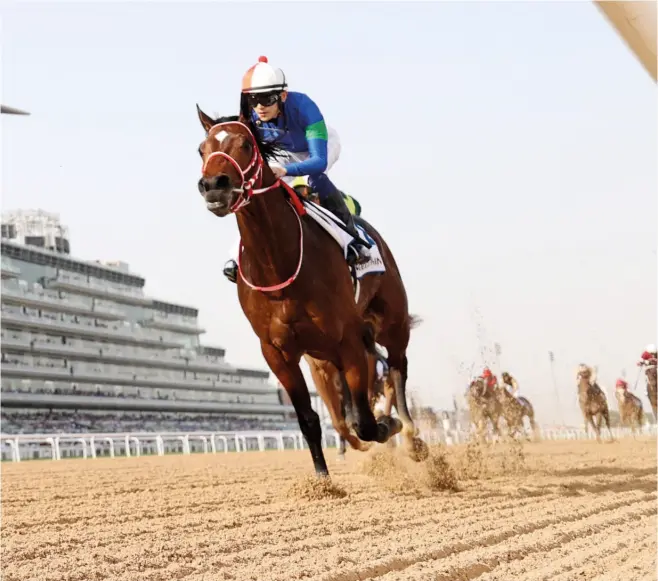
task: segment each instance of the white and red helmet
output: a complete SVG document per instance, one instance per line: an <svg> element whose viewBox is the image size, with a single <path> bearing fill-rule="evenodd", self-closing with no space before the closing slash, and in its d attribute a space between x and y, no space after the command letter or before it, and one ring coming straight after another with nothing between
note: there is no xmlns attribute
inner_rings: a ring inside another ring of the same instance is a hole
<svg viewBox="0 0 658 581"><path fill-rule="evenodd" d="M261 56L256 64L251 67L244 75L242 81L242 93L249 93L247 94L259 93L280 92L286 90L287 86L286 76L281 69L274 67L268 63L267 57Z"/></svg>

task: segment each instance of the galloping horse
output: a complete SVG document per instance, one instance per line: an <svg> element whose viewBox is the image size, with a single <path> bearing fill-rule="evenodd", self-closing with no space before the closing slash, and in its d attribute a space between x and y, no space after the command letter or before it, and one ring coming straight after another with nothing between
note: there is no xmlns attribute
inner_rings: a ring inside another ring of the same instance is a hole
<svg viewBox="0 0 658 581"><path fill-rule="evenodd" d="M203 165L198 187L209 211L220 217L235 213L241 237L241 248L238 258L238 296L242 309L259 339L265 360L287 392L296 411L301 431L308 443L317 475L329 476L321 444L321 426L317 413L312 409L308 388L299 365L302 355L319 367L339 374L341 389L318 390L331 414L337 431L356 448L363 442L385 442L402 430L412 446L416 430L406 405L407 349L411 326L406 294L397 266L389 249L377 231L363 220L356 220L377 243L386 271L378 276L365 276L360 282L359 296L356 302L352 279L342 250L326 231L311 218L291 188L275 177L267 162L278 153L276 146L263 142L252 122L243 116L212 119L197 107L198 116L207 136L198 149ZM387 348L390 372L394 377L400 420L385 416L375 419L370 407L369 390L374 371L366 352L374 353L374 340ZM422 442L420 458L428 456L427 447Z"/></svg>
<svg viewBox="0 0 658 581"><path fill-rule="evenodd" d="M605 421L612 442L613 437L610 429L610 418L607 400L603 391L596 382L591 369L587 366L582 365L579 369L577 375L579 402L585 423L585 432L587 432L589 422L596 434L597 441L600 441L602 423ZM593 418L597 419L596 423Z"/></svg>
<svg viewBox="0 0 658 581"><path fill-rule="evenodd" d="M495 436L500 436L499 424L502 413L502 407L499 401L491 391L487 390L483 378L477 378L470 383L467 394L467 399L469 407L471 419L477 430L478 437L482 442L485 438L485 431L487 419L491 422Z"/></svg>
<svg viewBox="0 0 658 581"><path fill-rule="evenodd" d="M642 428L644 418L643 405L640 399L626 390L616 389L615 394L618 404L620 415L620 419L622 426L631 427L633 433Z"/></svg>
<svg viewBox="0 0 658 581"><path fill-rule="evenodd" d="M534 408L528 399L522 396L516 398L502 385L498 385L494 390L497 398L501 405L502 410L502 414L508 426L509 432L511 436L525 431L523 418L527 416L535 439L539 438L538 429L535 420Z"/></svg>
<svg viewBox="0 0 658 581"><path fill-rule="evenodd" d="M654 420L658 420L657 401L657 371L655 365L650 365L645 371L647 379L647 395L651 405L654 417Z"/></svg>

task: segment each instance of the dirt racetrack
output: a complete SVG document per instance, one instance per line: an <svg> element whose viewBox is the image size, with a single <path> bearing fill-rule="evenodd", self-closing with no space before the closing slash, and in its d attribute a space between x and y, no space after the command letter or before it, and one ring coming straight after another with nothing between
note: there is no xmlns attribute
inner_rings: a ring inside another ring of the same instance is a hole
<svg viewBox="0 0 658 581"><path fill-rule="evenodd" d="M593 442L551 442L513 447L501 444L494 449L459 447L436 450L430 463L415 466L386 448L366 454L349 451L347 463L336 463L334 450L327 453L335 487L324 487L305 477L312 471L309 451L24 462L2 466L2 580L7 581L174 581L246 580L389 581L540 581L631 581L656 579L656 444L651 439L600 444Z"/></svg>

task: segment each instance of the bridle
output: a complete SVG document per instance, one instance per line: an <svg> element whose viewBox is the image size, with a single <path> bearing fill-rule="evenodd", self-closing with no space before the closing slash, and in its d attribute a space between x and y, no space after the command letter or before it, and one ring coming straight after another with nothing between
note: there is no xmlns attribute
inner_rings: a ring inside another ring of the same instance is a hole
<svg viewBox="0 0 658 581"><path fill-rule="evenodd" d="M242 181L240 186L231 190L240 194L237 200L229 210L230 213L235 213L247 205L253 196L265 193L280 186L280 180L278 179L271 185L264 188L260 187L262 183L262 177L264 161L261 155L254 138L248 127L244 124L238 121L230 121L214 125L208 131L208 135L214 128L225 128L229 126L241 127L247 130L247 134L250 140L252 147L252 156L246 168L242 169L238 162L230 155L221 151L215 151L208 156L202 168L202 175L206 175L209 162L213 159L220 157L226 159L238 173ZM252 176L248 177L251 172Z"/></svg>
<svg viewBox="0 0 658 581"><path fill-rule="evenodd" d="M282 187L285 183L278 179L270 186L262 187L263 167L264 161L251 130L244 124L238 121L230 121L216 124L208 130L208 135L214 129L219 127L224 128L230 126L245 128L252 146L252 156L246 168L242 169L239 163L230 155L220 150L209 154L202 167L202 175L206 175L206 171L210 160L220 157L228 161L238 173L241 179L241 185L231 190L240 194L229 210L230 213L236 213L250 203L252 197ZM294 274L285 281L276 285L265 287L255 285L244 277L241 263L241 259L243 247L240 240L237 265L240 276L244 283L252 289L263 292L272 292L284 289L294 282L298 276L303 262L304 234L300 216L292 204L288 201L298 221L300 236L300 250L298 263Z"/></svg>

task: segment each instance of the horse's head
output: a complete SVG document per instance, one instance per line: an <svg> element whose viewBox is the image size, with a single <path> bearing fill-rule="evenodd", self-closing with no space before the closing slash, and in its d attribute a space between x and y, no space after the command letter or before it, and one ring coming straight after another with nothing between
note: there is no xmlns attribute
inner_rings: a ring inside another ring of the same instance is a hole
<svg viewBox="0 0 658 581"><path fill-rule="evenodd" d="M585 364L580 364L577 371L577 375L579 384L582 383L589 383L592 376L592 369Z"/></svg>
<svg viewBox="0 0 658 581"><path fill-rule="evenodd" d="M472 380L469 387L469 391L471 396L475 398L482 398L485 394L485 384L482 378L479 377Z"/></svg>
<svg viewBox="0 0 658 581"><path fill-rule="evenodd" d="M259 187L265 172L270 172L269 167L264 163L256 139L248 126L240 122L238 116L226 117L215 120L209 117L197 106L199 118L206 132L206 137L199 147L199 154L202 159L202 176L198 182L199 191L205 200L208 210L218 216L222 217L241 208L254 193L254 187Z"/></svg>

